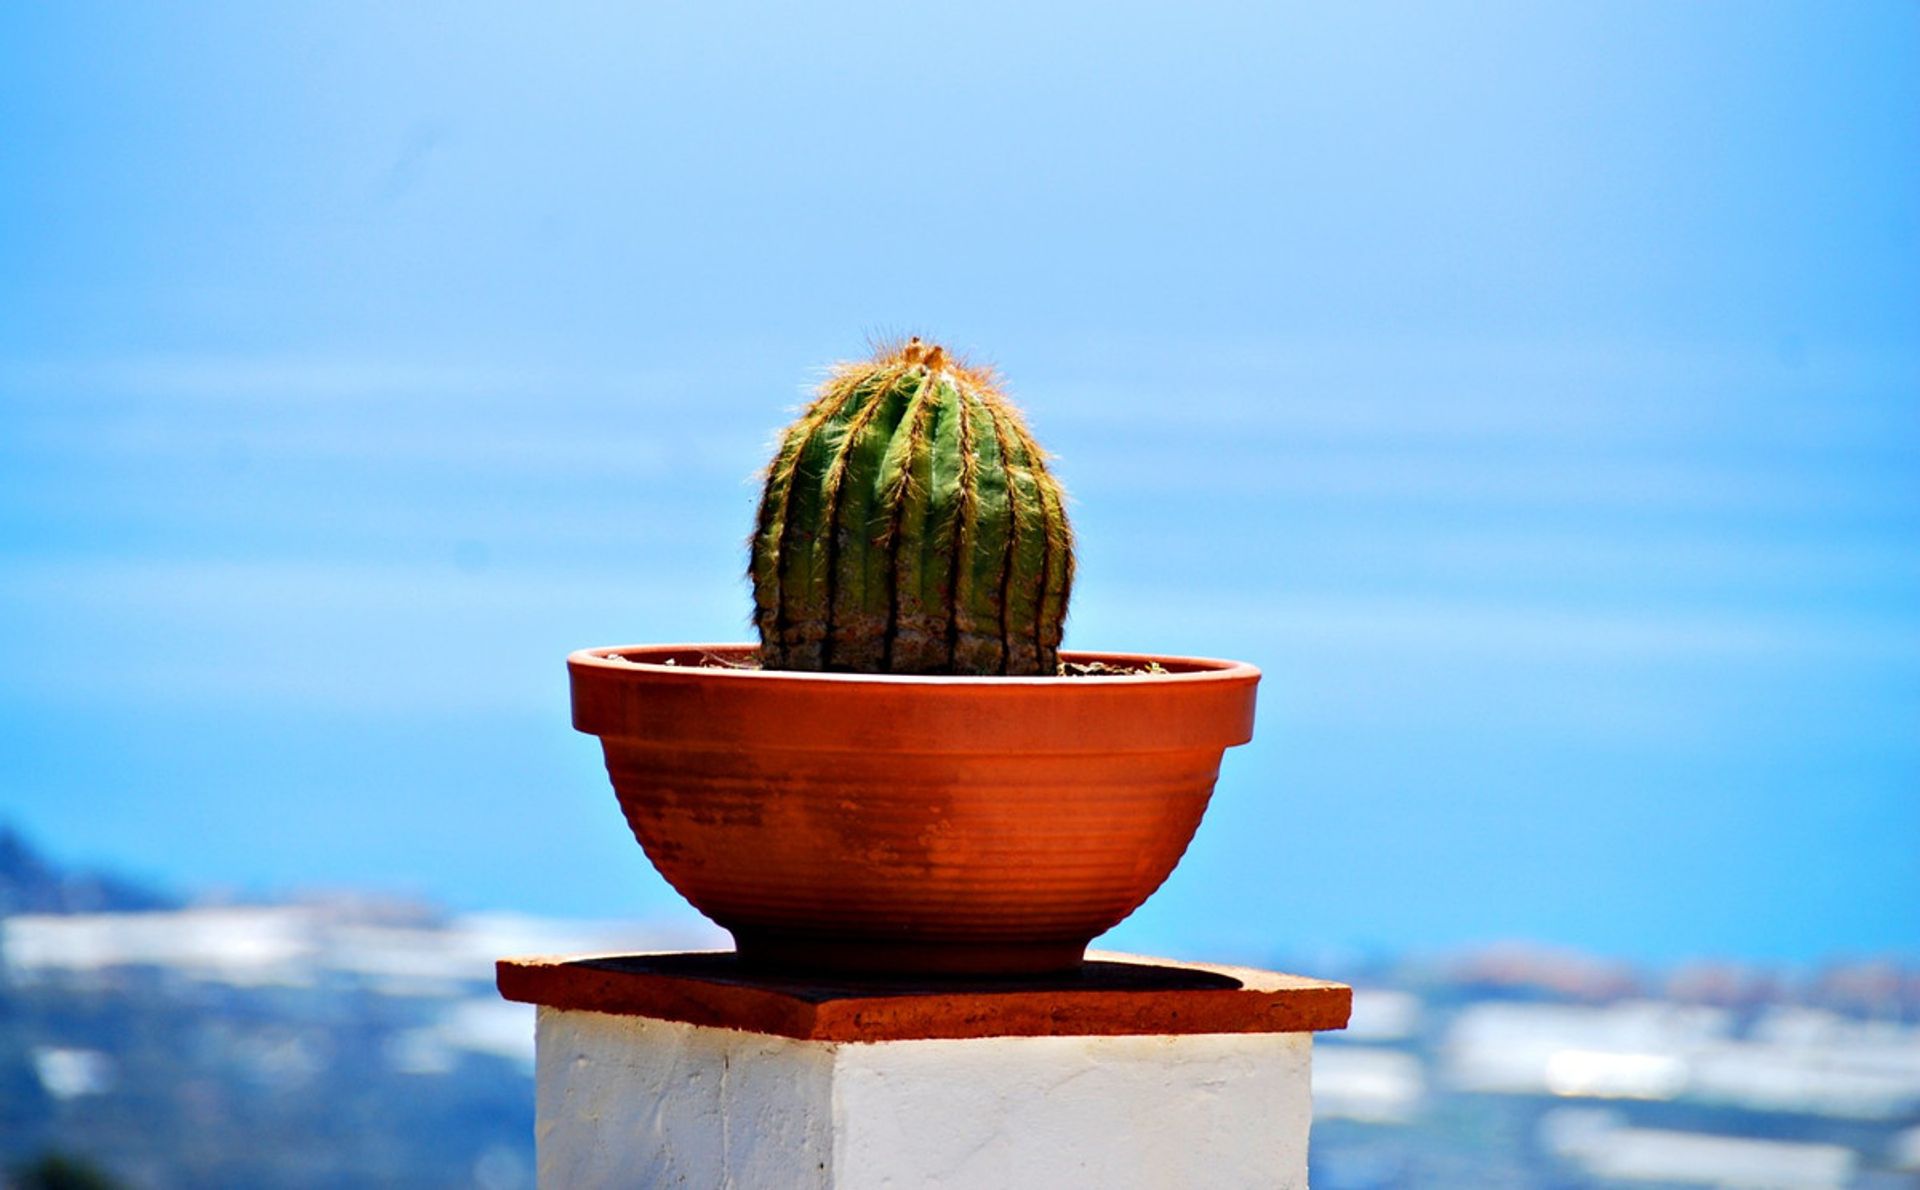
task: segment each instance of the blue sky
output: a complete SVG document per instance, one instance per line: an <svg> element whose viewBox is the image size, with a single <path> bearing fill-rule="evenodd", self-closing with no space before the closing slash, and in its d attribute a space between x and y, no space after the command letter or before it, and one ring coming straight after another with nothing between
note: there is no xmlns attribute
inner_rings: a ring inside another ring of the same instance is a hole
<svg viewBox="0 0 1920 1190"><path fill-rule="evenodd" d="M1333 946L1421 950L1521 937L1649 959L1920 950L1920 196L1920 11L1910 5L1274 6L873 8L318 6L70 6L0 12L0 811L56 852L196 888L378 883L462 904L605 916L680 912L622 830L591 742L567 729L562 656L588 643L742 637L748 608L739 555L767 442L818 367L878 332L917 329L998 361L1070 486L1083 552L1070 645L1243 656L1267 670L1257 743L1229 755L1214 810L1174 881L1113 941L1146 949L1250 958Z"/></svg>

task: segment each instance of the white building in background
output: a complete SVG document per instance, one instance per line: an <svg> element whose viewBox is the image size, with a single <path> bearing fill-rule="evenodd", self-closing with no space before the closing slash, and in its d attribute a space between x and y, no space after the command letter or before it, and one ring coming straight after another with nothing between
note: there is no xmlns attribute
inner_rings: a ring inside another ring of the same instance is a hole
<svg viewBox="0 0 1920 1190"><path fill-rule="evenodd" d="M533 1056L532 1009L500 1000L493 987L495 957L513 953L578 953L725 948L730 943L718 929L628 922L581 922L507 913L468 914L434 925L346 902L263 906L214 906L151 912L0 917L0 971L13 986L59 981L93 985L130 969L159 969L176 978L240 988L318 988L346 982L377 994L443 1001L430 1024L402 1033L388 1047L388 1061L398 1070L422 1074L450 1071L463 1051L506 1057L531 1067ZM111 1054L56 1048L34 1052L35 1069L48 1093L62 1100L101 1092L112 1085L114 1066Z"/></svg>
<svg viewBox="0 0 1920 1190"><path fill-rule="evenodd" d="M1883 1121L1920 1117L1920 1028L1891 1022L1853 1020L1828 1011L1794 1006L1768 1007L1744 1033L1736 1033L1734 1016L1726 1010L1661 1001L1631 1001L1605 1006L1498 1002L1472 1005L1456 1016L1442 1049L1445 1080L1456 1089L1491 1093L1551 1095L1570 1098L1663 1100L1686 1099L1762 1112L1797 1112L1836 1118Z"/></svg>
<svg viewBox="0 0 1920 1190"><path fill-rule="evenodd" d="M398 995L448 995L477 982L492 986L494 958L500 953L623 952L660 949L726 948L730 942L719 929L630 922L581 922L507 913L483 913L455 916L442 925L396 920L351 904L318 904L201 907L155 912L0 917L0 968L11 982L82 978L124 968L158 967L192 979L241 986L313 986L331 977L356 977L382 993Z"/></svg>
<svg viewBox="0 0 1920 1190"><path fill-rule="evenodd" d="M1779 1141L1627 1126L1614 1111L1566 1108L1551 1113L1541 1124L1543 1146L1597 1177L1612 1180L1776 1190L1843 1190L1855 1176L1859 1162L1854 1152L1840 1145Z"/></svg>

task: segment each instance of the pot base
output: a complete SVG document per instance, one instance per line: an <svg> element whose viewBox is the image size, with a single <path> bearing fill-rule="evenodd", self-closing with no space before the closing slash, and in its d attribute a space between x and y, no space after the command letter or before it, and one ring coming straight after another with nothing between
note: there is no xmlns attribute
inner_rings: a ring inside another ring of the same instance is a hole
<svg viewBox="0 0 1920 1190"><path fill-rule="evenodd" d="M740 929L731 931L742 965L757 970L814 974L901 977L934 976L999 977L1061 973L1082 967L1089 940L1015 943L918 942L824 936Z"/></svg>

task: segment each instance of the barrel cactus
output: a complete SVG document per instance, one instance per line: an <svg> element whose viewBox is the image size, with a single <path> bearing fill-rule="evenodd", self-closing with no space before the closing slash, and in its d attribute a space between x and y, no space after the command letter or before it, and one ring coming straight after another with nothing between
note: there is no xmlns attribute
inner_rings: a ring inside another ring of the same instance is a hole
<svg viewBox="0 0 1920 1190"><path fill-rule="evenodd" d="M1063 494L1017 410L998 389L994 376L917 339L879 350L871 360L837 366L798 419L786 431L768 469L752 542L750 567L762 666L767 669L938 674L1051 675L1059 671L1059 648L1075 563Z"/></svg>

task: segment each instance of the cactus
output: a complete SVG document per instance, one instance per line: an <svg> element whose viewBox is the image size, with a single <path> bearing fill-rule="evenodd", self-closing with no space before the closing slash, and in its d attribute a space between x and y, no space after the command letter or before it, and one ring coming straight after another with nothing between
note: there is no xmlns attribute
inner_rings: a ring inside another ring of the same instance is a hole
<svg viewBox="0 0 1920 1190"><path fill-rule="evenodd" d="M1063 493L1015 407L1000 393L991 372L955 361L943 348L916 340L881 350L871 360L838 366L782 440L768 470L750 551L761 665L767 669L949 674L1054 675L1075 564Z"/></svg>

